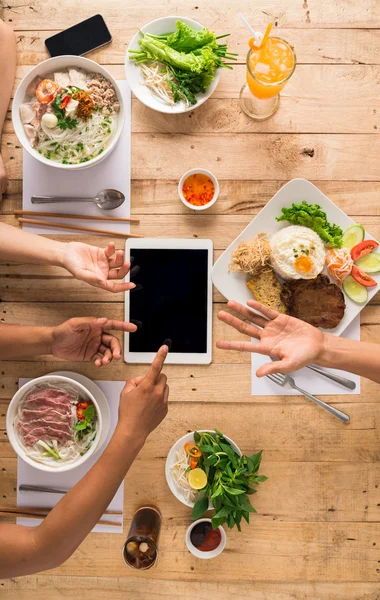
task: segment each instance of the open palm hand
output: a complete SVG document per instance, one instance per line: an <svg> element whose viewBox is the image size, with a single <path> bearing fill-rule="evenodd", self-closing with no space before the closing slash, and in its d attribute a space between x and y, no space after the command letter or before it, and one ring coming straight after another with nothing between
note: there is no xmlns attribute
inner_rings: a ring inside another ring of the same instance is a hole
<svg viewBox="0 0 380 600"><path fill-rule="evenodd" d="M298 319L277 312L253 300L246 303L252 310L234 301L230 301L227 306L242 316L243 320L223 311L218 313L218 318L240 332L258 340L258 342L232 341L223 340L217 342L217 347L223 349L253 352L269 356L276 360L260 367L256 373L258 377L277 372L292 372L305 366L317 360L324 347L324 334L316 328ZM254 311L260 311L261 315Z"/></svg>
<svg viewBox="0 0 380 600"><path fill-rule="evenodd" d="M122 292L135 288L135 283L125 282L117 283L113 280L122 279L128 274L130 268L130 264L124 261L124 254L122 250L115 252L115 245L111 241L105 249L78 242L71 242L67 244L63 260L63 266L79 280L85 281L91 285L97 287L113 292Z"/></svg>

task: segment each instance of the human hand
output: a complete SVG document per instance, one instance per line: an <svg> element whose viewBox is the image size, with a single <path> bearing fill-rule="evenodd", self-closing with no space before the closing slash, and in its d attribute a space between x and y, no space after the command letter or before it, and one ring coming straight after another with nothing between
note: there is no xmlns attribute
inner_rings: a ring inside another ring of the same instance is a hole
<svg viewBox="0 0 380 600"><path fill-rule="evenodd" d="M90 245L78 242L71 242L64 245L62 264L70 273L79 280L85 281L92 286L97 287L113 292L121 292L130 290L136 287L134 283L128 282L116 283L112 280L122 279L126 276L130 268L130 263L124 261L124 253L121 249L115 252L115 244L111 241L105 249Z"/></svg>
<svg viewBox="0 0 380 600"><path fill-rule="evenodd" d="M168 348L165 344L159 350L151 366L145 376L128 380L125 385L121 393L119 409L119 425L123 427L125 425L132 434L142 438L142 442L145 442L146 437L156 428L165 417L168 411L168 406L169 388L167 384L167 377L161 373L164 363L168 353Z"/></svg>
<svg viewBox="0 0 380 600"><path fill-rule="evenodd" d="M0 157L0 200L2 199L2 195L5 194L7 185L7 178L3 160L1 154Z"/></svg>
<svg viewBox="0 0 380 600"><path fill-rule="evenodd" d="M61 324L52 328L51 353L58 358L76 361L91 361L98 367L109 364L113 359L120 360L121 356L121 347L118 339L105 330L112 330L130 332L136 332L137 326L133 324L104 318L85 317L81 318L72 318Z"/></svg>
<svg viewBox="0 0 380 600"><path fill-rule="evenodd" d="M218 341L216 345L221 349L234 350L259 353L274 358L276 362L267 363L259 368L256 373L257 377L262 377L271 373L282 372L293 372L317 360L324 350L325 335L318 329L305 322L290 316L278 313L270 308L250 299L246 305L265 315L266 318L234 301L228 302L227 306L242 316L248 323L224 311L218 312L218 318L240 332L258 340L259 342L227 341Z"/></svg>

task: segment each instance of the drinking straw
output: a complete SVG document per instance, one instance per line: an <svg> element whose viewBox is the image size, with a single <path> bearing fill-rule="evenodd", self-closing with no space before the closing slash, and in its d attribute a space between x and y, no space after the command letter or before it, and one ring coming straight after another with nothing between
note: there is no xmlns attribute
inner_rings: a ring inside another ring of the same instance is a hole
<svg viewBox="0 0 380 600"><path fill-rule="evenodd" d="M255 42L255 46L260 47L262 43L263 39L263 34L260 32L256 32L249 23L244 15L240 12L239 11L238 16L242 22L250 32L253 37Z"/></svg>
<svg viewBox="0 0 380 600"><path fill-rule="evenodd" d="M263 48L265 48L270 33L273 25L272 23L269 23L267 27L260 47Z"/></svg>

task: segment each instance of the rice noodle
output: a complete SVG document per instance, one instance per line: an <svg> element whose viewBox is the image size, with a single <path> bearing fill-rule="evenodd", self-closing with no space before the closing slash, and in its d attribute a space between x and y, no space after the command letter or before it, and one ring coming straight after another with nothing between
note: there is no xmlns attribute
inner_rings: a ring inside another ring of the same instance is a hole
<svg viewBox="0 0 380 600"><path fill-rule="evenodd" d="M176 456L176 461L169 471L178 489L182 494L187 501L191 502L195 502L199 493L198 490L194 490L189 484L187 471L190 466L189 456L182 447L177 451Z"/></svg>

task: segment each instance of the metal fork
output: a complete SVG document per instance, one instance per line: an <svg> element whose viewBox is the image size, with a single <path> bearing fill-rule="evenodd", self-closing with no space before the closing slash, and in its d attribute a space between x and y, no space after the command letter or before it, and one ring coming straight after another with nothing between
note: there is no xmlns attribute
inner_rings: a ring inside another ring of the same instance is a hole
<svg viewBox="0 0 380 600"><path fill-rule="evenodd" d="M297 390L303 394L307 398L331 414L338 418L341 422L347 423L350 421L350 417L338 409L328 404L304 390L300 388L296 385L295 380L291 376L280 373L274 374L268 374L267 377L272 381L278 385L282 387L288 385L292 388Z"/></svg>

